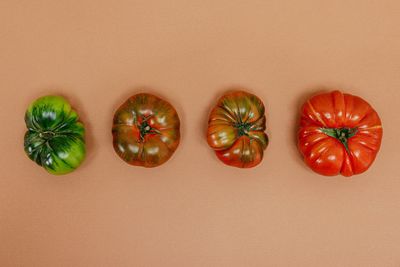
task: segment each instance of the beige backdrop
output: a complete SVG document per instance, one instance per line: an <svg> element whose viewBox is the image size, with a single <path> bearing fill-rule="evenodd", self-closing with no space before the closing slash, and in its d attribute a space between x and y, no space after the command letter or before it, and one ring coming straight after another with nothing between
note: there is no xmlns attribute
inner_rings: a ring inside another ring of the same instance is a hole
<svg viewBox="0 0 400 267"><path fill-rule="evenodd" d="M396 0L323 1L319 0L277 0L243 1L225 0L169 1L23 0L1 0L0 5L0 117L2 127L0 145L0 266L289 266L400 267L400 115L400 2ZM303 164L295 145L296 124L299 105L312 93L337 87L363 97L375 107L383 120L384 130L383 146L373 167L365 174L349 179L341 177L327 178L314 174ZM128 97L141 89L146 88L170 101L177 109L182 121L182 142L172 159L160 168L146 169L127 165L117 157L112 148L111 123L114 110ZM28 159L22 146L25 129L23 118L26 107L33 99L46 94L60 94L66 96L78 111L87 127L88 156L82 167L70 175L59 177L51 176ZM271 140L262 164L254 169L242 170L225 166L217 160L204 138L209 109L223 92L232 87L244 87L264 100L267 108L268 130Z"/></svg>

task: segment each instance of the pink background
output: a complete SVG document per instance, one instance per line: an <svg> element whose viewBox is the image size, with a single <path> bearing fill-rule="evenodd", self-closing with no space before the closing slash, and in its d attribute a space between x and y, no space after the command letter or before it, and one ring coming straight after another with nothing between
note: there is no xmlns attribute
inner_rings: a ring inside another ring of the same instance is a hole
<svg viewBox="0 0 400 267"><path fill-rule="evenodd" d="M0 2L0 119L2 127L0 145L0 266L308 266L400 266L400 109L400 2L396 0L368 0L238 1L230 0L174 1L4 0ZM294 144L299 105L313 93L335 88L361 96L371 103L380 114L384 128L383 146L374 165L367 173L348 179L342 177L326 178L313 173L304 165ZM182 122L182 143L171 160L159 168L147 169L129 166L119 159L112 149L111 123L114 110L130 95L139 92L143 88L164 98L176 107ZM51 176L27 158L22 146L25 129L23 118L27 105L36 98L46 94L60 94L66 96L79 113L87 128L88 158L76 172L62 177ZM230 168L219 162L204 139L208 112L221 94L232 87L243 87L262 98L267 108L268 130L271 141L261 165L249 170Z"/></svg>

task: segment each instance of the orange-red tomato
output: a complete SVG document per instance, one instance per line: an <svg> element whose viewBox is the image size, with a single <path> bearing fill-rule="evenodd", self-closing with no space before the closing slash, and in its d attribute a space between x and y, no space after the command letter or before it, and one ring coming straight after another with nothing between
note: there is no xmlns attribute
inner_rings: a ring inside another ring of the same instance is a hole
<svg viewBox="0 0 400 267"><path fill-rule="evenodd" d="M359 97L337 91L320 94L309 99L303 106L301 110L301 116L300 129L298 133L298 147L307 165L316 172L323 175L330 176L341 174L345 176L350 176L362 173L368 169L375 159L380 148L383 131L380 118L375 110L364 100Z"/></svg>
<svg viewBox="0 0 400 267"><path fill-rule="evenodd" d="M211 112L208 123L207 140L210 147L214 149L217 156L225 164L241 168L248 168L253 167L260 163L263 157L263 152L266 148L268 144L268 138L264 131L266 127L266 119L264 114L265 110L263 103L257 96L243 91L235 91L226 94L221 97L216 105Z"/></svg>
<svg viewBox="0 0 400 267"><path fill-rule="evenodd" d="M113 134L113 143L115 151L123 160L132 165L147 167L155 167L160 165L167 161L178 147L180 139L180 121L177 113L172 105L156 96L145 93L141 93L131 97L119 107L114 116L112 132Z"/></svg>

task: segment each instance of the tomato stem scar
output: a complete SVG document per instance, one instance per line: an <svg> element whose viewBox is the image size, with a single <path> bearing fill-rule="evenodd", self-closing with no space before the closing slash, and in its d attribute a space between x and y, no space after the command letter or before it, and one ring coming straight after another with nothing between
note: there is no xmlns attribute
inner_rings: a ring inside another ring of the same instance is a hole
<svg viewBox="0 0 400 267"><path fill-rule="evenodd" d="M139 123L138 126L140 133L140 140L143 141L146 134L160 134L159 130L155 129L157 128L152 128L148 123L149 118L150 120L150 116L146 117L144 117L142 123Z"/></svg>
<svg viewBox="0 0 400 267"><path fill-rule="evenodd" d="M348 139L349 139L355 135L358 131L358 129L356 128L352 128L345 127L341 128L321 128L321 131L327 135L337 139L343 144L347 152L349 152L348 143Z"/></svg>
<svg viewBox="0 0 400 267"><path fill-rule="evenodd" d="M47 140L48 140L55 136L55 133L51 131L44 131L39 133L39 137L44 139Z"/></svg>
<svg viewBox="0 0 400 267"><path fill-rule="evenodd" d="M238 129L239 133L239 136L243 136L244 135L248 136L248 132L250 131L251 125L250 123L238 122L240 123L234 123L234 125L233 126Z"/></svg>

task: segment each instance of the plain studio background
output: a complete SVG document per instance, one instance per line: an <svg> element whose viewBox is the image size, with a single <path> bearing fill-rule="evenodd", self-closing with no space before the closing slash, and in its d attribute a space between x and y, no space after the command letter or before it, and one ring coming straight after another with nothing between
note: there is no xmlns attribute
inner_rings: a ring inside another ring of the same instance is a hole
<svg viewBox="0 0 400 267"><path fill-rule="evenodd" d="M1 0L0 5L0 119L2 127L0 142L0 266L311 266L400 267L400 189L399 146L400 126L400 2L396 0L282 1L210 1L177 1ZM303 163L296 148L295 137L299 106L312 93L337 88L363 97L380 113L384 128L383 146L372 168L365 174L348 179L341 177L326 178L313 173ZM180 146L170 161L156 169L133 168L119 159L112 148L111 124L114 111L130 95L139 92L142 87L166 99L176 107L182 122L182 138ZM25 156L22 145L25 128L23 117L27 104L44 94L60 94L67 97L87 127L87 159L75 173L61 177L51 176ZM271 141L261 165L248 171L224 166L208 147L204 137L209 110L223 92L233 87L243 87L259 96L267 106L268 131Z"/></svg>

